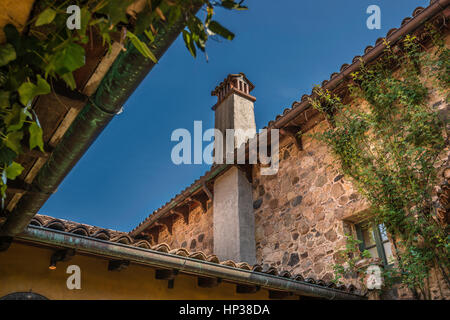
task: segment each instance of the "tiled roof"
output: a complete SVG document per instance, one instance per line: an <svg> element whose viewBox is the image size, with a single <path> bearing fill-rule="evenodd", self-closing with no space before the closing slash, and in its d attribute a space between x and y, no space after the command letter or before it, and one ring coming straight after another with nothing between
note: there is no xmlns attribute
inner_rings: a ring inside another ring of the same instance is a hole
<svg viewBox="0 0 450 320"><path fill-rule="evenodd" d="M351 293L356 293L356 287L352 285L346 286L341 284L337 285L332 282L326 282L319 279L305 278L300 274L291 274L289 271L279 270L273 267L264 268L258 264L252 266L245 262L237 262L230 260L220 261L216 255L207 255L201 251L191 252L183 248L170 248L166 243L160 243L152 246L148 241L134 239L124 232L116 231L97 227L78 223L71 221L61 219L57 219L49 216L37 214L31 221L29 225L75 234L81 236L99 239L105 241L113 242L148 250L156 251L183 257L187 257L198 260L227 266L229 267L267 274L305 283L314 284L323 287L331 288Z"/></svg>
<svg viewBox="0 0 450 320"><path fill-rule="evenodd" d="M196 180L189 186L175 196L159 208L153 211L149 216L130 232L132 233L136 232L138 228L149 223L149 222L155 218L155 215L161 212L169 205L178 198L180 198L190 193L193 188L198 187L199 182L211 176L214 168L214 167ZM286 108L283 113L276 116L276 118L268 123L267 127L271 128L276 126L276 123L282 120L293 112L300 110L303 111L309 104L309 99L313 95L313 91L310 95L304 94L299 101L293 101L291 108ZM374 46L370 45L365 48L363 56L358 55L353 58L351 65L344 63L341 67L339 73L335 72L331 74L329 80L324 80L321 85L324 88L333 80L339 76L352 65L360 62L360 59L365 57L371 53L377 46L383 46L383 38L378 38L376 41ZM407 17L402 20L400 28L394 28L388 31L386 38L388 38L404 27L420 14L426 9L422 7L416 7L412 13L412 17ZM438 0L430 0L430 6L437 1ZM445 19L443 19L443 24L445 24Z"/></svg>
<svg viewBox="0 0 450 320"><path fill-rule="evenodd" d="M130 234L135 232L142 226L146 225L149 221L153 219L160 213L170 205L170 208L174 207L178 203L184 198L188 197L191 194L197 190L201 187L201 183L210 179L214 177L220 173L223 169L227 167L225 163L224 165L219 165L213 166L203 175L197 179L189 186L184 189L184 190L177 194L171 199L159 208L153 211L148 217L132 230L131 229Z"/></svg>

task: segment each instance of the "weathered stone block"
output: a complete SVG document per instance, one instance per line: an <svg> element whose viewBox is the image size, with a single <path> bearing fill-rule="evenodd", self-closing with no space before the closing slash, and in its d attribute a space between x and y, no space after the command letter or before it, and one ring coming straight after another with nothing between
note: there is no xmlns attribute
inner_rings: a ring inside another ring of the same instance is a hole
<svg viewBox="0 0 450 320"><path fill-rule="evenodd" d="M300 261L298 253L292 253L290 256L288 264L288 266L292 266L290 267L297 265L299 262Z"/></svg>

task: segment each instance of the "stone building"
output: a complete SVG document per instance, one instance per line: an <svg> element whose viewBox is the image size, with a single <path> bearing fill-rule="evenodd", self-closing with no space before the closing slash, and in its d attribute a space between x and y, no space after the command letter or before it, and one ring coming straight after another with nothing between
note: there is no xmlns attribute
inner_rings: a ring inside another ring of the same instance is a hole
<svg viewBox="0 0 450 320"><path fill-rule="evenodd" d="M280 128L279 157L279 171L273 175L261 175L261 164L234 165L216 164L207 173L152 214L130 233L133 237L144 237L155 241L216 254L219 258L241 260L260 264L265 268L273 267L300 275L305 279L312 279L328 282L334 278L333 264L342 263L339 253L346 244L346 234L351 234L363 241L366 249L386 266L395 262L395 252L389 236L381 225L372 230L370 223L370 207L345 177L325 144L311 137L313 133L321 132L327 128L327 121L309 104L308 95L304 95L300 101L296 101L273 121L269 122L267 128ZM242 74L231 74L215 88L211 95L219 97L214 107L216 128L225 134L226 129L255 129L255 98L251 94L254 85ZM432 50L423 27L431 7L415 9L412 18L404 19L400 28L390 30L386 39L392 43L412 32L421 39L428 50ZM339 73L333 73L330 78L322 83L322 87L341 95L350 74L358 69L360 56L356 56L351 65L344 64ZM431 274L430 283L433 298L448 298L450 292L437 272ZM434 90L428 103L447 118L448 106L443 95ZM368 45L362 58L368 63L375 61L381 55L383 42L380 38L373 47ZM444 188L449 178L448 149L443 151L441 164ZM395 287L385 298L411 298L411 292L404 287ZM450 10L441 7L433 21L440 25L448 18ZM449 42L448 29L443 28L447 46ZM347 283L359 284L353 279L343 279ZM245 141L248 137L236 136L235 140ZM448 215L447 209L440 208L441 214ZM346 103L354 104L348 96ZM301 130L301 139L295 133ZM448 192L441 193L444 198Z"/></svg>
<svg viewBox="0 0 450 320"><path fill-rule="evenodd" d="M46 247L46 257L52 257L54 248L73 249L86 255L100 255L110 261L102 263L120 270L121 264L145 264L156 270L152 276L169 282L169 289L179 271L197 278L197 284L183 277L182 293L173 294L157 284L159 294L141 296L147 298L185 298L193 288L217 288L218 292L197 293L193 298L215 297L220 298L321 298L367 298L367 293L353 277L344 280L344 285L337 286L332 281L334 277L333 264L342 263L338 253L346 244L346 233L353 234L363 241L364 247L385 266L395 262L395 250L382 225L369 227L370 207L341 172L326 145L311 137L311 133L320 132L326 129L327 123L321 114L311 107L307 94L266 125L268 129L279 129L279 168L276 174L262 175L262 164L232 164L216 162L210 170L154 212L129 233L122 233L37 215L24 233L16 237L10 249L0 253L0 257L15 257L22 251L32 250L30 244L40 244ZM251 95L254 85L243 73L229 75L211 93L219 99L213 107L216 129L225 134L227 129L242 129L231 139L249 156L246 141L256 133L255 116L257 116L256 98ZM448 19L450 15L449 0L431 1L429 8L416 8L411 17L403 19L400 28L389 31L386 38L392 45L411 33L417 35L427 50L433 50L424 27L426 22L432 22L442 30L449 46ZM385 48L382 38L373 46L368 46L362 57L356 56L351 63L342 65L340 72L334 73L322 83L322 87L338 94L344 94L349 75L360 67L360 57L367 63L373 63L382 55ZM443 150L441 201L440 215L448 222L448 150ZM0 287L0 296L13 292L16 284L15 271L21 265L5 267L4 259L0 259L1 276L6 284ZM432 273L429 282L433 299L449 299L450 291L437 273ZM52 286L29 278L19 279L21 291L33 285L33 290L51 295ZM447 117L448 107L443 96L434 91L429 102L442 116ZM398 285L381 297L387 299L402 299L411 298L410 290ZM121 274L120 286L134 285L138 279ZM92 283L93 294L82 298L103 296L94 288L99 284ZM72 298L76 296L62 292L55 297ZM238 287L223 287L218 278ZM227 157L227 150L216 149L216 154ZM109 286L101 285L97 289L105 293ZM222 267L206 267L214 263ZM124 295L111 295L113 299ZM58 263L67 263L63 258Z"/></svg>

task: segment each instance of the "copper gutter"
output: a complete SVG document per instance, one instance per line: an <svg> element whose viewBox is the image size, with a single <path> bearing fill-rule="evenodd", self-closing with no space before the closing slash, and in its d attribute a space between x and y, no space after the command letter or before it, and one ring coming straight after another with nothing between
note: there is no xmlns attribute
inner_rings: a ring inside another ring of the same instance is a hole
<svg viewBox="0 0 450 320"><path fill-rule="evenodd" d="M166 253L93 238L35 226L30 226L16 238L29 242L74 249L78 252L114 259L121 259L147 266L178 270L180 272L197 276L219 278L225 281L256 286L273 290L291 292L297 295L328 299L361 300L366 298L360 295L335 289L272 275L259 272L236 268L224 265Z"/></svg>
<svg viewBox="0 0 450 320"><path fill-rule="evenodd" d="M64 135L59 144L55 147L48 160L40 170L30 186L30 192L26 192L13 211L8 216L6 221L0 228L0 242L7 241L24 230L32 218L36 214L62 181L117 113L145 77L155 65L153 61L142 56L129 41L126 45L126 51L120 53L102 80L96 91L90 98ZM176 21L170 25L160 29L154 43L155 47L154 54L159 59L176 39L185 27L185 19L183 15ZM201 2L192 9L194 13L199 10Z"/></svg>

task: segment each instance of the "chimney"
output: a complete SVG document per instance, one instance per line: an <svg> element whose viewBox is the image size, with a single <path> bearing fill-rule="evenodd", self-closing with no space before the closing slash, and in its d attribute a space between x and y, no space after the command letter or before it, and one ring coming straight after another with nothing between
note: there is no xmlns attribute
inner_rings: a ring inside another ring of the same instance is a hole
<svg viewBox="0 0 450 320"><path fill-rule="evenodd" d="M217 96L217 102L212 108L215 112L215 128L221 132L223 137L223 145L221 154L224 158L226 154L226 129L234 129L234 146L233 150L228 150L228 152L234 151L234 148L238 148L241 144L245 142L256 134L256 128L254 112L254 103L256 98L249 94L255 87L242 72L238 74L231 74L211 92L211 96ZM215 154L221 150L217 150L215 143ZM217 142L217 138L214 140Z"/></svg>
<svg viewBox="0 0 450 320"><path fill-rule="evenodd" d="M214 183L213 216L214 252L221 260L245 261L252 265L256 263L255 229L252 194L252 185L248 180L247 176L238 166L234 165L216 179ZM255 86L241 73L239 74L230 74L211 94L218 97L218 101L212 108L215 112L215 128L221 132L224 139L222 155L225 155L226 129L240 130L234 132L234 139L235 147L239 147L245 141L256 134L256 128L254 112L254 103L256 98L249 94ZM217 150L217 139L215 139L215 153Z"/></svg>

